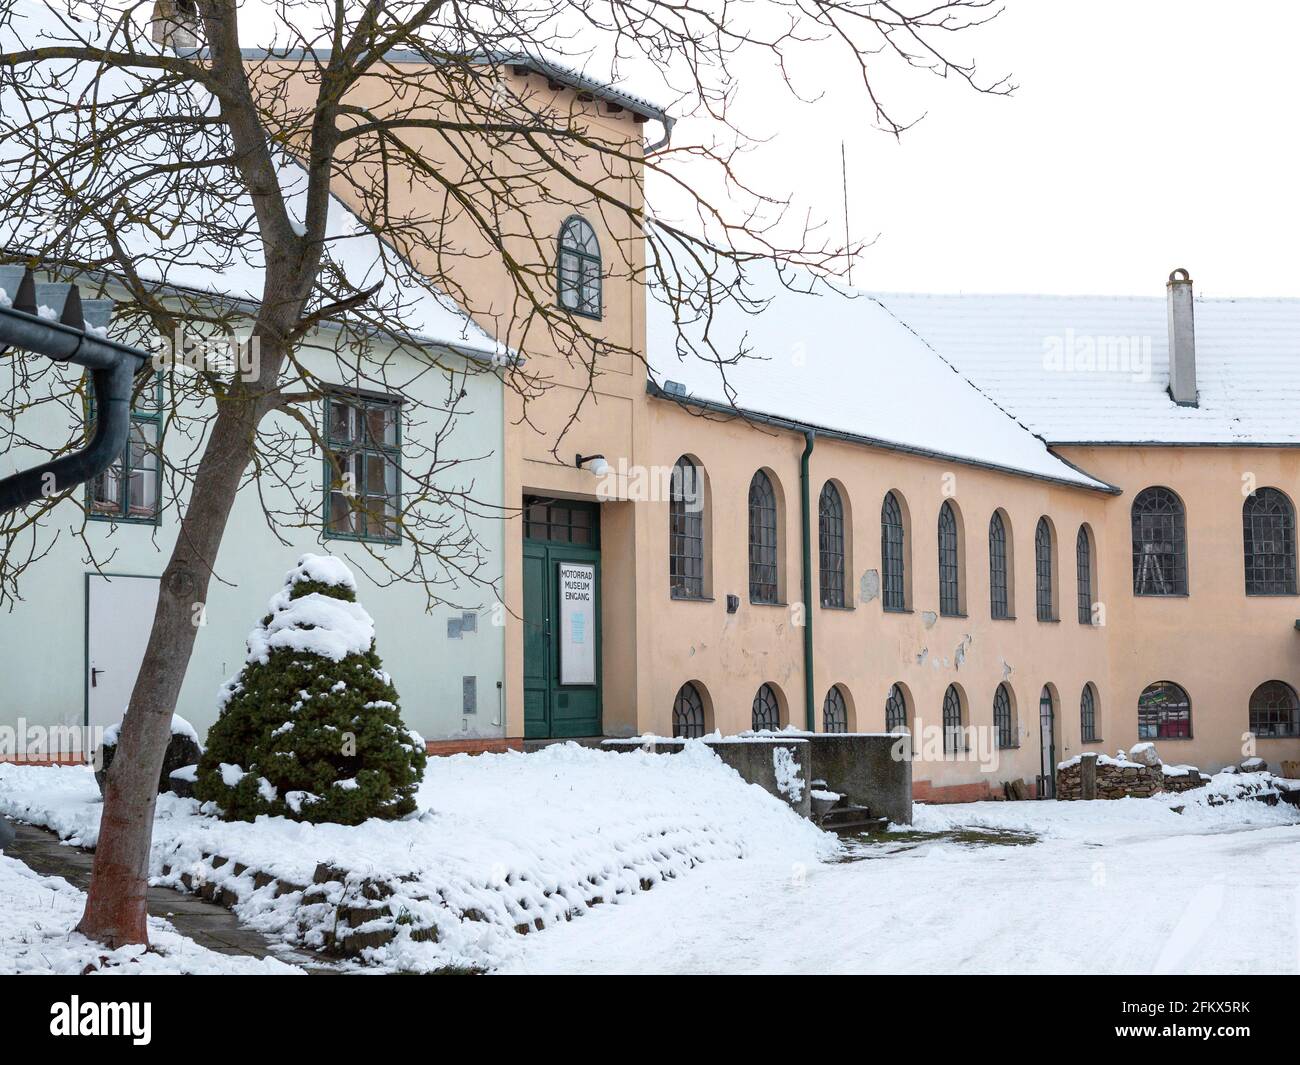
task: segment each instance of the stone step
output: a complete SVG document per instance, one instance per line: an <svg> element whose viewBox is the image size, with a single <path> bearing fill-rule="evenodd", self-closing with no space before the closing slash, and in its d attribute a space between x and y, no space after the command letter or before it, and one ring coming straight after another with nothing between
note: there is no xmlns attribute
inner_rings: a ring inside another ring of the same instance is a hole
<svg viewBox="0 0 1300 1065"><path fill-rule="evenodd" d="M826 812L814 815L813 820L821 829L842 834L853 834L870 831L881 831L888 826L888 818L873 817L868 807L849 804L846 800Z"/></svg>
<svg viewBox="0 0 1300 1065"><path fill-rule="evenodd" d="M534 753L552 745L564 743L575 743L581 746L599 749L605 737L601 736L588 737L553 738L539 739L525 739L522 743L522 748L525 753Z"/></svg>

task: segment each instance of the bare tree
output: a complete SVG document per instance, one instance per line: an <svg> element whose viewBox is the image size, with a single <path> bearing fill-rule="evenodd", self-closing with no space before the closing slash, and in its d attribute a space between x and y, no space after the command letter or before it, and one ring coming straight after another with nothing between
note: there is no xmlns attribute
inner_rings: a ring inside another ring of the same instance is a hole
<svg viewBox="0 0 1300 1065"><path fill-rule="evenodd" d="M407 384L381 350L421 351L421 311L409 294L426 281L450 297L506 348L542 357L459 372L498 372L527 412L562 370L586 383L567 418L574 421L609 355L642 356L635 344L556 304L553 217L557 204L582 202L619 238L604 273L654 287L678 320L706 318L725 300L760 309L746 284L746 268L757 261L833 271L848 251L803 226L796 239L782 239L785 198L762 189L741 171L746 135L730 119L734 64L754 54L794 93L786 62L796 49L819 48L853 63L877 124L895 135L905 128L877 91L878 71L891 65L962 78L981 91L1007 92L1005 83L976 84L973 64L948 56L954 32L995 16L990 0L872 3L861 0L766 0L740 8L720 0L476 0L285 0L265 8L232 0L164 0L160 22L149 4L112 9L84 0L0 0L0 220L7 256L56 270L62 277L125 287L127 326L149 336L245 337L259 349L255 373L216 369L172 376L165 432L189 445L168 459L166 496L180 530L163 573L155 618L107 783L93 879L80 931L111 946L146 942L145 885L158 774L195 637L194 608L205 601L232 506L240 489L288 488L295 505L265 508L272 529L314 522L306 459L323 445L311 410L323 400L321 373L303 352L327 348L344 380L401 391ZM348 504L361 520L383 522L415 545L413 565L397 571L384 551L372 554L379 579L418 581L435 601L449 576L486 580L467 516L500 505L477 497L439 445L463 410L452 370L445 401L402 413L433 425L410 502L400 514L373 513L365 500ZM637 125L615 122L619 98L591 93L571 71L596 56L611 76L654 74L676 113L704 119L723 136L658 144L647 157ZM73 488L7 519L0 596L18 596L21 571L48 549L45 517ZM83 383L45 365L16 370L9 412L43 402L64 406L70 426L80 423ZM378 271L350 272L333 193L353 206L376 241ZM649 217L637 179L644 166L685 209L680 220ZM235 289L251 263L256 282L240 303L194 291L196 277L224 274ZM694 352L724 368L738 354L713 349L706 339ZM77 446L71 439L22 441L47 452ZM274 47L252 59L239 46L274 39Z"/></svg>

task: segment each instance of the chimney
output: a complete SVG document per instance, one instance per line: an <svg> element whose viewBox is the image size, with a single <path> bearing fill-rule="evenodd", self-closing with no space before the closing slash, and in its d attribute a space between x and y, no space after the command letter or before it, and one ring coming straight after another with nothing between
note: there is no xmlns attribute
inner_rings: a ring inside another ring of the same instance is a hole
<svg viewBox="0 0 1300 1065"><path fill-rule="evenodd" d="M1168 323L1169 392L1175 403L1184 406L1197 406L1197 396L1193 296L1193 283L1186 269L1178 268L1170 273L1167 285Z"/></svg>

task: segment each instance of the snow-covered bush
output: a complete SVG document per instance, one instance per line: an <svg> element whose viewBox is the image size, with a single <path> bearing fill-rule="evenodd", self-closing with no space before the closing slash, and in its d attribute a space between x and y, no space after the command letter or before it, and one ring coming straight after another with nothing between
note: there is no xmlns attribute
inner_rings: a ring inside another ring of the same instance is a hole
<svg viewBox="0 0 1300 1065"><path fill-rule="evenodd" d="M372 817L396 818L415 810L414 794L427 760L423 740L402 723L396 692L375 650L373 620L355 600L355 579L344 563L330 556L304 555L286 577L285 588L271 600L268 614L248 638L248 655L241 673L222 688L219 718L209 732L194 791L201 801L214 803L226 820L251 820L262 814L282 815L299 821L358 824Z"/></svg>

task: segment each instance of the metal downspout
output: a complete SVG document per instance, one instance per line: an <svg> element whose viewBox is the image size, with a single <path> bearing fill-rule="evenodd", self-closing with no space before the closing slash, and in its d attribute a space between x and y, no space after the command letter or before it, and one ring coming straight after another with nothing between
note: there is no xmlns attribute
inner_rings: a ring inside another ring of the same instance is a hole
<svg viewBox="0 0 1300 1065"><path fill-rule="evenodd" d="M809 471L809 461L815 445L816 432L811 429L804 432L805 444L800 463L801 512L802 522L802 561L804 675L806 718L805 727L810 733L815 730L814 659L812 589L812 539Z"/></svg>

